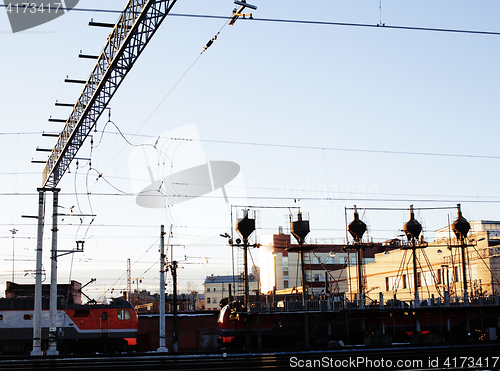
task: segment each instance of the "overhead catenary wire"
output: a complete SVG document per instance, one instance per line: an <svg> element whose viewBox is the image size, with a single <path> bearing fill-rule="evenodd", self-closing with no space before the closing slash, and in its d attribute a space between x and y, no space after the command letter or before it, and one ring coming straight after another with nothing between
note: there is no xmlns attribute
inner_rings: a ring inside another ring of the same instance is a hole
<svg viewBox="0 0 500 371"><path fill-rule="evenodd" d="M139 127L136 131L136 133L131 137L134 138L138 132L142 129L155 113L174 90L180 83L204 53L213 43L217 38L217 37L228 23L230 19L229 17L226 21L216 34L206 45L195 59L182 75L172 87L158 104L144 121ZM123 147L110 162L105 169L103 173L110 167L112 163L114 163L126 147ZM127 139L127 143L130 144L130 143ZM118 127L116 128L120 131Z"/></svg>
<svg viewBox="0 0 500 371"><path fill-rule="evenodd" d="M298 145L279 143L265 143L223 140L205 139L197 139L177 137L165 137L139 134L119 133L123 136L127 135L135 137L137 136L149 138L156 137L159 139L166 139L174 141L189 141L187 142L197 141L207 143L224 144L240 146L244 145L249 146L258 146L276 148L301 149L307 150L330 151L353 152L404 155L427 156L446 157L468 158L489 159L500 159L500 156L492 155L485 155L457 153L420 152L416 151L399 151L387 150L352 148L331 147L311 146Z"/></svg>
<svg viewBox="0 0 500 371"><path fill-rule="evenodd" d="M388 29L421 31L440 32L455 33L500 36L500 32L492 31L470 30L462 29L442 28L426 27L404 26L381 24L358 23L340 22L325 21L292 19L270 18L263 18L254 17L250 18L243 18L243 20L248 21L264 22L285 23L311 25L337 26L350 27L375 28L383 28ZM225 19L229 21L231 17L219 15L193 14L185 13L169 13L170 17L202 18L213 19ZM81 8L71 8L71 11L97 13L104 13L121 14L123 10L103 9ZM6 5L0 4L0 7L6 8Z"/></svg>
<svg viewBox="0 0 500 371"><path fill-rule="evenodd" d="M410 202L433 203L457 203L457 199L449 200L426 198L421 199L407 198L386 198L364 197L354 198L351 196L347 197L300 197L301 200L308 201L362 201L385 202ZM260 200L293 201L297 199L297 197L276 196L246 196L246 200ZM92 193L93 196L98 196L107 197L111 196L130 197L136 197L140 193L129 192L131 193L110 193L101 192L97 193ZM17 196L21 197L30 196L36 196L36 193L28 192L9 192L5 193L0 193L0 196L8 197ZM487 200L460 200L459 203L490 203L495 204L500 203L500 200L489 199ZM203 198L221 199L225 200L224 196L210 195L204 195ZM197 195L191 195L186 194L182 195L173 195L173 197L191 198ZM77 195L85 195L88 193L65 193L66 196ZM454 207L445 207L446 210Z"/></svg>
<svg viewBox="0 0 500 371"><path fill-rule="evenodd" d="M449 157L465 158L494 159L500 159L500 156L492 155L487 155L456 153L419 152L417 151L399 151L370 149L350 148L332 147L310 146L276 143L268 143L250 142L223 140L202 139L196 139L197 141L209 143L235 145L240 146L244 145L251 146L274 147L296 149L303 149L327 151L356 152L367 153L390 154L424 156ZM125 136L165 139L181 141L194 141L196 140L191 138L171 137L167 138L159 136L155 136L144 134L137 134L123 133L115 123L110 121L117 129L120 133L112 133L122 136L125 141L131 146L135 147L145 145L154 146L150 144L134 144ZM5 132L0 134L0 135L39 135L44 132ZM94 146L96 149L102 139L102 135L98 145ZM100 132L104 135L104 130ZM8 174L6 173L0 173L1 174Z"/></svg>

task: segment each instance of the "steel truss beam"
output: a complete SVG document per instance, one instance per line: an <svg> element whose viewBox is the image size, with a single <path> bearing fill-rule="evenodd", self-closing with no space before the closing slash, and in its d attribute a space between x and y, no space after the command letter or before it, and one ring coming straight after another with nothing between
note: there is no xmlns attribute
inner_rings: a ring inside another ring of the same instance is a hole
<svg viewBox="0 0 500 371"><path fill-rule="evenodd" d="M123 80L177 0L129 0L123 12L109 36L106 44L78 100L47 161L43 174L43 187L56 187L62 177L97 121Z"/></svg>

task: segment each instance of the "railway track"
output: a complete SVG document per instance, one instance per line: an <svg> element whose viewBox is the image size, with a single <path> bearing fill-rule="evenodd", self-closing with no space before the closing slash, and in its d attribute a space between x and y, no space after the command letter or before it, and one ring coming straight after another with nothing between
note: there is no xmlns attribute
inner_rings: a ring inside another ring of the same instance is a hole
<svg viewBox="0 0 500 371"><path fill-rule="evenodd" d="M500 344L484 344L445 346L424 346L420 347L398 346L387 348L342 348L326 350L303 351L235 352L191 353L167 353L163 354L149 353L126 355L94 355L74 357L61 356L53 357L0 357L0 370L89 370L93 369L122 370L216 370L228 368L239 370L252 370L265 369L284 370L310 368L367 370L367 369L406 370L448 370L453 369L500 370Z"/></svg>

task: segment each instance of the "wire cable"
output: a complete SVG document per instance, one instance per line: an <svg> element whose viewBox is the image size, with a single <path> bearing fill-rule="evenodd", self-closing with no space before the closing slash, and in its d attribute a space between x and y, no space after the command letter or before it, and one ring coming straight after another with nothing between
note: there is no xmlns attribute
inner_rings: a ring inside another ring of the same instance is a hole
<svg viewBox="0 0 500 371"><path fill-rule="evenodd" d="M209 41L192 63L183 74L177 81L158 104L140 126L133 135L132 138L134 138L138 133L146 124L155 113L174 90L180 83L196 63L207 49L211 46L213 42L221 32L228 23L230 19L229 17L219 30L215 36ZM126 147L123 147L110 162L106 168L105 168L103 173L107 171L111 165L121 154ZM130 144L128 140L126 141Z"/></svg>
<svg viewBox="0 0 500 371"><path fill-rule="evenodd" d="M284 23L312 25L337 26L352 27L375 28L380 28L404 30L441 32L484 35L491 35L500 36L500 32L490 31L456 29L444 28L421 27L405 26L393 26L385 24L346 23L346 22L317 21L311 20L286 19L272 18L253 18L242 18L242 20L249 21L265 22ZM214 15L192 14L182 13L169 13L169 16L174 17L199 18L216 19L226 19L228 22L232 17ZM72 8L71 11L81 12L104 13L122 14L123 10L102 9L80 8ZM6 5L0 4L0 7L6 8Z"/></svg>

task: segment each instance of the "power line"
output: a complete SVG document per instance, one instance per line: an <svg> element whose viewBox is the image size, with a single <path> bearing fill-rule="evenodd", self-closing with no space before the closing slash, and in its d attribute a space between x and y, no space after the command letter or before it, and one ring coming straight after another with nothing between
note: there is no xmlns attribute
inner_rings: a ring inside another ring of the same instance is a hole
<svg viewBox="0 0 500 371"><path fill-rule="evenodd" d="M423 199L407 198L403 199L389 198L361 197L356 198L351 195L343 197L303 197L297 196L291 197L279 196L247 196L243 198L254 200L297 201L295 200L307 201L347 201L352 202L356 201L375 202L409 202L448 203L500 203L500 200L477 200L460 200L457 198L453 200L449 200L425 198ZM112 196L131 197L135 197L140 193L90 193L94 196L102 196L107 197ZM0 193L0 196L36 196L36 193ZM225 200L225 196L210 195L206 195L202 198L218 199ZM191 199L196 195L173 195L170 197ZM78 195L74 193L64 193L65 196ZM156 195L152 195L151 197L156 197ZM240 197L235 197L236 199L244 197ZM144 197L148 195L140 195Z"/></svg>
<svg viewBox="0 0 500 371"><path fill-rule="evenodd" d="M278 144L266 143L246 142L228 141L214 140L208 140L200 139L200 141L221 144L248 145L256 146L275 147L297 149L323 150L334 151L356 152L369 153L391 154L406 155L434 156L451 157L481 158L486 159L500 159L500 156L479 155L457 154L436 153L428 152L399 151L381 150L358 149L352 148L321 147L317 146L308 146L296 145Z"/></svg>
<svg viewBox="0 0 500 371"><path fill-rule="evenodd" d="M438 32L457 33L468 34L491 35L499 36L500 32L488 31L439 28L423 27L401 26L393 26L385 24L348 23L344 22L318 21L310 20L286 19L273 18L243 18L241 20L250 21L284 23L314 25L337 26L352 27L375 28L382 28L404 30ZM169 16L179 17L194 18L219 19L228 20L232 18L227 16L197 14L179 13L170 13ZM79 8L72 8L71 11L84 12L121 14L123 10L101 9ZM6 5L0 5L0 7L6 8Z"/></svg>
<svg viewBox="0 0 500 371"><path fill-rule="evenodd" d="M391 26L386 24L382 25L376 24L348 23L339 22L319 21L296 20L284 19L252 18L254 19L245 19L248 20L271 22L288 23L321 25L344 26L357 27L380 28L396 29L405 30L425 31L459 33L474 34L496 35L500 35L500 32L467 30L453 29L436 28L422 27L400 26Z"/></svg>
<svg viewBox="0 0 500 371"><path fill-rule="evenodd" d="M202 139L197 139L174 137L165 137L141 134L119 133L109 133L121 136L127 141L129 145L133 145L124 137L127 136L149 138L168 139L174 141L186 141L191 142L196 141L208 143L235 145L240 146L244 145L249 146L258 146L276 148L299 149L311 150L352 152L385 154L408 155L426 156L447 157L468 158L491 159L500 159L500 156L490 155L461 154L453 153L418 152L414 151L398 151L386 150L368 149L348 148L332 147L310 146L286 144L274 143L262 143L224 140Z"/></svg>

